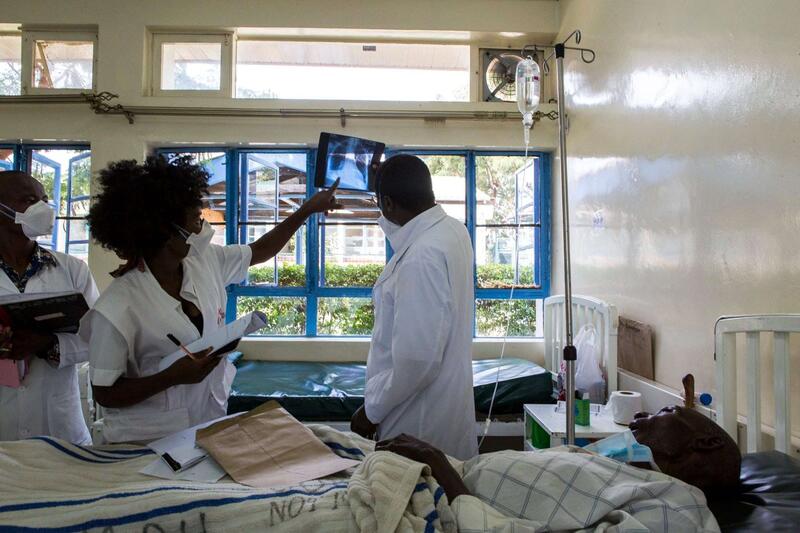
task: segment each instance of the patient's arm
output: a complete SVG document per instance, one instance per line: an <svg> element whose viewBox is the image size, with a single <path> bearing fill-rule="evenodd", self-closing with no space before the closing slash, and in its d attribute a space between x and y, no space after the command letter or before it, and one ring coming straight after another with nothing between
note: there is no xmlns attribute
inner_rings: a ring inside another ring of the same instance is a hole
<svg viewBox="0 0 800 533"><path fill-rule="evenodd" d="M442 487L451 503L460 495L470 495L469 491L458 473L449 462L445 454L440 450L425 442L408 435L403 434L398 437L377 443L375 451L389 451L427 465L431 468L432 475Z"/></svg>

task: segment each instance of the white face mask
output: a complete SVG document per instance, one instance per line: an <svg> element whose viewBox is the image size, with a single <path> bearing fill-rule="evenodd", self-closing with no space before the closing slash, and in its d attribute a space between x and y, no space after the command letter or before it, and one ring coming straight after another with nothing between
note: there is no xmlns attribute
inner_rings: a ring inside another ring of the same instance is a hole
<svg viewBox="0 0 800 533"><path fill-rule="evenodd" d="M186 239L186 243L190 246L189 255L199 256L203 254L214 237L214 231L212 227L205 219L202 224L201 232L196 233L189 232L178 226L176 227L181 235Z"/></svg>
<svg viewBox="0 0 800 533"><path fill-rule="evenodd" d="M391 237L398 231L403 227L390 221L382 215L377 221L377 223L383 231L386 237L391 240Z"/></svg>
<svg viewBox="0 0 800 533"><path fill-rule="evenodd" d="M50 205L43 201L38 201L27 208L24 213L16 212L4 204L0 204L4 209L0 210L5 216L12 219L21 226L24 234L31 239L41 236L52 234L55 217L55 211ZM10 213L14 213L13 217Z"/></svg>

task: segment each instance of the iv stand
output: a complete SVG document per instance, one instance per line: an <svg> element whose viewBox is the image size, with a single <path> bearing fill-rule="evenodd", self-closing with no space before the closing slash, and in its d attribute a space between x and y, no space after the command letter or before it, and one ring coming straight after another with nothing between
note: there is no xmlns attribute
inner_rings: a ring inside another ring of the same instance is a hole
<svg viewBox="0 0 800 533"><path fill-rule="evenodd" d="M577 358L577 351L573 344L572 301L571 266L569 220L569 212L565 110L563 62L566 50L576 50L581 52L581 58L586 64L594 61L596 56L594 51L590 49L565 46L574 35L576 44L580 44L581 38L580 30L574 30L563 42L553 45L526 45L522 50L523 58L527 49L543 49L552 48L553 52L542 62L545 73L549 72L548 62L554 55L556 60L557 95L559 134L559 143L562 196L562 227L564 252L566 344L563 349L563 359L566 364L566 424L567 444L574 445L575 441L575 366Z"/></svg>

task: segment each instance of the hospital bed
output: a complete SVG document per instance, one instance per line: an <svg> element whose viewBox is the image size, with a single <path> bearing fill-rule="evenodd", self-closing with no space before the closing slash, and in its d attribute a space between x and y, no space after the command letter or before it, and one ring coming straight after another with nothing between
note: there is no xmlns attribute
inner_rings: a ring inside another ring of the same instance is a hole
<svg viewBox="0 0 800 533"><path fill-rule="evenodd" d="M794 315L756 315L724 317L718 320L715 331L717 400L714 409L698 408L705 414L714 418L740 445L747 452L743 455L740 485L734 493L714 496L708 503L724 532L763 531L800 531L800 464L797 442L792 440L791 421L791 379L799 375L796 368L791 369L790 335L800 333L800 314ZM583 325L592 323L598 332L609 393L616 390L621 380L625 389L632 389L642 393L645 409L655 412L662 407L682 402L681 396L666 391L659 385L617 368L618 313L613 305L588 296L573 296L573 330L577 333ZM564 296L553 296L544 301L545 365L555 378L561 363L564 339ZM761 419L763 395L761 373L765 366L760 343L772 335L773 376L770 381L775 407L774 428L764 428ZM737 364L737 335L743 341L746 383L745 417L738 414L738 373L742 371ZM766 445L774 440L774 449L768 450Z"/></svg>
<svg viewBox="0 0 800 533"><path fill-rule="evenodd" d="M800 527L800 460L790 456L798 450L792 439L791 394L792 370L791 366L790 335L800 333L800 315L790 315L754 315L723 317L718 320L715 329L715 363L717 394L719 400L716 410L717 422L748 452L743 455L740 487L733 493L710 501L709 506L716 517L723 531L797 531ZM761 420L763 395L761 374L766 362L761 347L761 341L772 336L772 379L768 381L773 391L775 409L773 428L765 428ZM746 386L745 417L739 416L738 379L737 337L744 342L744 371ZM766 449L771 439L774 450ZM747 428L740 437L741 426Z"/></svg>
<svg viewBox="0 0 800 533"><path fill-rule="evenodd" d="M350 418L363 403L366 365L359 363L288 362L240 360L229 400L229 413L247 411L269 400L276 400L297 419L306 422L322 423L340 430L349 430ZM489 410L496 379L497 391L492 411L492 421L489 436L521 437L523 432L522 405L526 403L553 403L551 375L547 370L530 361L512 358L473 360L473 378L477 425L482 432L484 424L478 420L484 420Z"/></svg>
<svg viewBox="0 0 800 533"><path fill-rule="evenodd" d="M229 413L247 411L269 400L275 400L301 421L322 423L340 430L347 430L353 413L363 404L365 376L365 365L360 363L285 362L240 360L229 400ZM564 296L551 296L544 301L545 368L530 361L512 358L479 360L473 361L473 379L478 433L485 431L485 420L490 408L496 379L497 387L488 437L521 438L524 432L523 404L553 403L555 380L562 357L564 329ZM585 296L573 296L573 316L576 332L587 323L595 326L609 393L617 388L617 344L618 316L615 306L598 299Z"/></svg>

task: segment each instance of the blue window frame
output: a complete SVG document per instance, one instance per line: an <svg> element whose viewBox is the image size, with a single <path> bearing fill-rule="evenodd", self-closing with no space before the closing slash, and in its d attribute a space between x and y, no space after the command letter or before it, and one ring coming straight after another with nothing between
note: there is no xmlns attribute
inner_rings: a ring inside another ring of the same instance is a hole
<svg viewBox="0 0 800 533"><path fill-rule="evenodd" d="M18 170L30 173L44 184L50 201L57 209L56 222L52 236L40 238L39 243L46 248L61 251L86 260L88 255L88 227L85 220L90 200L89 189L91 178L91 154L89 145L83 144L0 144L0 170Z"/></svg>
<svg viewBox="0 0 800 533"><path fill-rule="evenodd" d="M498 317L508 316L521 306L536 307L532 301L548 297L550 288L550 155L542 152L530 153L527 160L521 152L407 149L387 151L387 155L403 152L416 154L424 159L437 158L437 163L451 157L457 176L433 173L437 199L451 215L464 220L476 250L476 307L496 309ZM252 267L247 281L229 287L228 318L268 302L280 310L275 326L285 335L314 337L341 336L329 318L371 308L372 282L392 253L376 224L379 213L367 196L343 191L337 196L346 206L345 214L313 215L285 250L267 267ZM313 181L316 150L290 147L259 150L191 146L163 148L155 151L169 157L188 153L205 166L211 176L207 207L212 225L225 227L216 237L216 243L249 243L275 225L315 192ZM335 258L345 257L366 267L360 281L347 283ZM494 336L506 334L480 324L476 321L476 336ZM508 333L515 336L533 334L523 323ZM452 191L454 187L459 191L454 198L441 199L441 191ZM496 166L504 176L488 176ZM356 334L369 335L368 328L355 329ZM485 282L485 272L493 273L493 281Z"/></svg>

